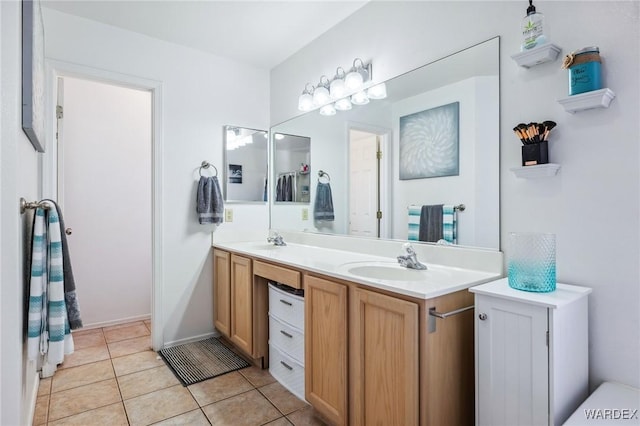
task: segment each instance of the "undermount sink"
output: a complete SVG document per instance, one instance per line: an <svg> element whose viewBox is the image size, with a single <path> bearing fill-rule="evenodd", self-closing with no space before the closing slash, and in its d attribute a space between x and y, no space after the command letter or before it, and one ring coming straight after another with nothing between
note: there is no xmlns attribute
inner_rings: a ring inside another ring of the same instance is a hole
<svg viewBox="0 0 640 426"><path fill-rule="evenodd" d="M428 270L419 270L406 268L395 262L354 262L341 265L340 269L344 272L358 277L376 280L395 281L423 281L428 279L435 272Z"/></svg>

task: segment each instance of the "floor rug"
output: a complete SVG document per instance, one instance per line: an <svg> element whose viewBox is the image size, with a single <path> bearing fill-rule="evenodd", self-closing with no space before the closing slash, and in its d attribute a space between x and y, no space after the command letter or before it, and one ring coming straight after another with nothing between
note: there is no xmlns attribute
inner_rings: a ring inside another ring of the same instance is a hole
<svg viewBox="0 0 640 426"><path fill-rule="evenodd" d="M186 386L224 374L229 372L238 370L249 366L249 363L237 355L223 344L216 338L210 338L205 340L189 343L160 350L159 353L173 371L184 386Z"/></svg>

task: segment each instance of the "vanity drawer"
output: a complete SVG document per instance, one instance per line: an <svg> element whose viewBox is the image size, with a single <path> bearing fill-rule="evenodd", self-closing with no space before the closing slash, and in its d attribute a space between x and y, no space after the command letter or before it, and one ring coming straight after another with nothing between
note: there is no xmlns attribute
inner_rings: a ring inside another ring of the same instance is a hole
<svg viewBox="0 0 640 426"><path fill-rule="evenodd" d="M288 356L275 345L269 344L269 371L273 377L292 393L302 400L305 400L305 378L304 367L292 358Z"/></svg>
<svg viewBox="0 0 640 426"><path fill-rule="evenodd" d="M276 282L282 283L297 289L301 289L302 287L301 283L300 272L262 262L260 261L254 260L253 265L253 274L260 276Z"/></svg>
<svg viewBox="0 0 640 426"><path fill-rule="evenodd" d="M302 365L304 365L304 334L299 330L281 321L270 313L269 318L269 344L273 344L275 345Z"/></svg>
<svg viewBox="0 0 640 426"><path fill-rule="evenodd" d="M269 314L276 316L280 320L289 324L301 330L304 330L304 298L299 296L293 295L269 285Z"/></svg>

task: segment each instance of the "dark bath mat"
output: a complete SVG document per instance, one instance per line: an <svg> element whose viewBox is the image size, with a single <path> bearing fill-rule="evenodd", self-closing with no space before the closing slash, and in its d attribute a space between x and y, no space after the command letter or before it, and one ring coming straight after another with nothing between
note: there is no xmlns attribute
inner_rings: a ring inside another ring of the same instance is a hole
<svg viewBox="0 0 640 426"><path fill-rule="evenodd" d="M217 338L210 338L205 340L189 343L159 350L159 353L173 371L184 386L186 386L250 366L250 364L221 343Z"/></svg>

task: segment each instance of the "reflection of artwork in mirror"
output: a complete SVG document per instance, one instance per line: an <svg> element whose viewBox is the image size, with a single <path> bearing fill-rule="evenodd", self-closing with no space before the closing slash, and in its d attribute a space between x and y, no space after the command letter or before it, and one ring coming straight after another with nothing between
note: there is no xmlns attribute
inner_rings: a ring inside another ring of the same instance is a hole
<svg viewBox="0 0 640 426"><path fill-rule="evenodd" d="M228 171L228 177L229 183L234 184L242 184L242 165L233 164L229 164Z"/></svg>
<svg viewBox="0 0 640 426"><path fill-rule="evenodd" d="M268 133L263 130L257 130L233 126L224 126L225 177L224 182L224 189L225 201L238 202L267 202L268 151Z"/></svg>
<svg viewBox="0 0 640 426"><path fill-rule="evenodd" d="M399 172L400 180L448 176L455 176L459 174L459 101L408 115L400 117Z"/></svg>

